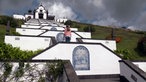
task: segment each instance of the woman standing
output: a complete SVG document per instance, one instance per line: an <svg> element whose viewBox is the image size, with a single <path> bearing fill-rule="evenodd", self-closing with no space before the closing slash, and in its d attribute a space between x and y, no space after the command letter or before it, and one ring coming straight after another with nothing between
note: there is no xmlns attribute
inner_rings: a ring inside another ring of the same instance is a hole
<svg viewBox="0 0 146 82"><path fill-rule="evenodd" d="M65 42L70 42L71 38L71 30L69 25L67 25L64 31L65 38Z"/></svg>

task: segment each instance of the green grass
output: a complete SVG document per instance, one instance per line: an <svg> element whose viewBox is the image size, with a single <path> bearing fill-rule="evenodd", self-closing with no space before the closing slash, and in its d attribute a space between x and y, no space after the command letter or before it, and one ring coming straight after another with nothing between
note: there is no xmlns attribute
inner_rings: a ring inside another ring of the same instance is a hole
<svg viewBox="0 0 146 82"><path fill-rule="evenodd" d="M0 42L4 42L4 36L6 32L5 33L6 26L2 25L0 25Z"/></svg>
<svg viewBox="0 0 146 82"><path fill-rule="evenodd" d="M0 25L0 42L4 42L4 37L6 33L6 26L4 25ZM10 34L14 34L15 32L15 28L10 27Z"/></svg>
<svg viewBox="0 0 146 82"><path fill-rule="evenodd" d="M114 31L115 36L120 37L121 37L121 42L117 43L117 50L128 50L128 51L130 54L132 60L144 60L146 59L146 55L144 54L139 53L136 51L137 43L140 38L144 36L145 33L146 35L146 32L140 32L132 31L125 29L119 28L115 28ZM95 28L96 30L95 32L91 34L92 36L92 38L97 39L104 39L108 36L110 36L112 28L110 27L101 26L86 24L81 24L83 23L76 24L76 22L74 22L75 25L73 26L77 26L78 24L79 30L79 31L83 31L83 28L87 26L90 26Z"/></svg>

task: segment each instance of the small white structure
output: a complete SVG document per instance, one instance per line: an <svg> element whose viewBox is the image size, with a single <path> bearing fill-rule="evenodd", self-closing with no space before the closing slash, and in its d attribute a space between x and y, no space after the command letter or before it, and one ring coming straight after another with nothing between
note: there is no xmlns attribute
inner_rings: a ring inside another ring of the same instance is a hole
<svg viewBox="0 0 146 82"><path fill-rule="evenodd" d="M140 63L136 62L135 64L130 61L126 60L121 60L120 63L120 75L122 78L123 80L123 78L127 80L129 81L127 82L146 82L146 72L145 74L146 70L144 69L143 71L140 67L139 69L139 66L142 66L142 68L146 68L146 62L138 62Z"/></svg>
<svg viewBox="0 0 146 82"><path fill-rule="evenodd" d="M34 18L33 14L25 14L25 18L28 20Z"/></svg>
<svg viewBox="0 0 146 82"><path fill-rule="evenodd" d="M41 37L29 36L11 36L7 35L6 37L5 35L5 43L10 44L14 47L18 47L22 50L30 50L35 51L40 49L44 49L52 45L52 42L51 37L45 37L39 36Z"/></svg>
<svg viewBox="0 0 146 82"><path fill-rule="evenodd" d="M97 43L101 43L110 49L114 51L114 50L118 49L116 47L116 41L114 40L100 40L87 38L85 40L83 37L82 41L84 42Z"/></svg>
<svg viewBox="0 0 146 82"><path fill-rule="evenodd" d="M22 28L17 28L16 31L17 32L22 35L30 35L37 36L41 34L42 33L46 32L46 30L42 29L34 29Z"/></svg>
<svg viewBox="0 0 146 82"><path fill-rule="evenodd" d="M22 15L15 14L14 13L13 18L17 19L21 19L25 20L25 17Z"/></svg>
<svg viewBox="0 0 146 82"><path fill-rule="evenodd" d="M131 63L133 63L134 64L144 71L145 73L146 71L146 61L140 62L135 62L137 61Z"/></svg>
<svg viewBox="0 0 146 82"><path fill-rule="evenodd" d="M32 60L59 60L57 59L66 60L70 60L78 76L79 75L92 75L115 74L120 74L119 62L118 61L122 59L120 58L111 51L107 49L107 48L100 44L92 43L58 43L58 44L52 47L47 49L43 52L39 54L32 58Z"/></svg>
<svg viewBox="0 0 146 82"><path fill-rule="evenodd" d="M62 23L64 23L69 19L65 18L59 18L55 21Z"/></svg>
<svg viewBox="0 0 146 82"><path fill-rule="evenodd" d="M45 32L39 36L51 36L56 38L57 42L63 42L65 40L64 37L64 32L62 31L49 31ZM71 32L71 42L77 42L76 39L79 38L83 38L81 37L85 38L88 37L86 38L91 38L91 33L87 32L80 32L81 35L79 35L79 34L75 32Z"/></svg>

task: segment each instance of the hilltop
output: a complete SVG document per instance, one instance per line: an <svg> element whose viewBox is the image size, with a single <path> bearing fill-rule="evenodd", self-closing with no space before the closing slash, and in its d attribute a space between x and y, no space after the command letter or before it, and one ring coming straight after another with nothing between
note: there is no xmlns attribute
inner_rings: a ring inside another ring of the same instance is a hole
<svg viewBox="0 0 146 82"><path fill-rule="evenodd" d="M121 28L114 28L106 26L102 26L89 24L74 22L73 22L72 26L75 27L79 28L80 31L86 31L87 28L91 31L92 39L109 39L107 38L111 39L108 37L111 37L112 30L113 28L114 36L120 38L120 40L117 44L117 51L114 52L116 52L124 54L126 54L128 58L134 60L132 59L137 60L142 60L146 59L146 55L142 53L139 53L137 50L137 44L140 38L144 37L146 33L145 31L133 31L129 29Z"/></svg>

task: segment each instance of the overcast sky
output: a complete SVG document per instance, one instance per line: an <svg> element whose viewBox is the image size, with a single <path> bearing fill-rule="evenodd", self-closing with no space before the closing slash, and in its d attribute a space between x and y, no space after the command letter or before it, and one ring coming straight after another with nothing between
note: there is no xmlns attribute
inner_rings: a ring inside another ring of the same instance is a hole
<svg viewBox="0 0 146 82"><path fill-rule="evenodd" d="M72 20L76 20L82 22L99 25L108 26L127 26L133 29L145 30L146 32L146 0L0 0L0 14L3 15L8 15L13 16L11 15L15 13L22 14L27 13L28 9L32 9L32 10L36 8L42 3L42 4L49 12L49 14L53 14L57 16L58 17L66 17Z"/></svg>

